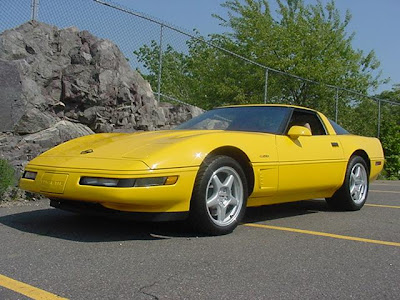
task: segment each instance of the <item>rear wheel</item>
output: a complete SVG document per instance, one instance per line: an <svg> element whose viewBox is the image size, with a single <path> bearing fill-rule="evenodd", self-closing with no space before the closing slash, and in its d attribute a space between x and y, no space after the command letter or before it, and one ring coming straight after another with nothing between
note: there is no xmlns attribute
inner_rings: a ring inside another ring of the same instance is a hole
<svg viewBox="0 0 400 300"><path fill-rule="evenodd" d="M191 201L190 216L190 220L195 229L204 233L216 235L226 234L234 230L244 215L248 194L248 190L246 178L240 165L233 159L227 156L219 155L207 157L200 167L195 183Z"/></svg>
<svg viewBox="0 0 400 300"><path fill-rule="evenodd" d="M327 198L326 200L329 206L336 209L347 210L358 210L362 208L366 201L368 195L369 183L368 168L366 163L364 159L358 156L352 156L350 160L346 171L345 180L342 186L331 198Z"/></svg>

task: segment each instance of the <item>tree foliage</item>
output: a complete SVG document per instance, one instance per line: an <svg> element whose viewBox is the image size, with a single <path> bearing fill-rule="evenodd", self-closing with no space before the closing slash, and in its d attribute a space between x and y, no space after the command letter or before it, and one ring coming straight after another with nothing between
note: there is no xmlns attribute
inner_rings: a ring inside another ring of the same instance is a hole
<svg viewBox="0 0 400 300"><path fill-rule="evenodd" d="M386 162L385 167L385 176L389 179L400 179L400 105L392 105L383 103L381 111L382 112L381 141L384 149ZM381 99L386 99L400 103L400 84L396 84L391 91L385 91L377 96Z"/></svg>
<svg viewBox="0 0 400 300"><path fill-rule="evenodd" d="M335 91L322 84L316 84L311 81L316 81L326 84L335 85L365 93L368 89L376 87L380 83L379 76L374 76L379 65L373 51L366 54L359 50L353 49L352 44L353 35L347 35L346 29L351 19L351 14L347 11L343 20L333 0L325 5L318 1L316 5L305 5L302 0L277 0L278 8L277 13L272 13L267 0L228 0L223 5L227 11L228 19L215 15L228 30L226 34L212 34L206 39L190 39L187 43L187 51L179 52L169 45L163 51L162 77L161 92L207 109L224 104L260 103L264 100L266 70L260 65L313 80L304 81L272 71L268 71L268 102L283 102L312 107L322 110L333 115ZM149 45L145 45L135 52L139 61L143 63L147 71L143 72L154 88L157 86L159 63L159 45L154 41ZM227 52L221 51L220 47L256 62L256 64L244 61ZM348 109L351 100L343 99L344 107ZM354 107L357 103L350 104Z"/></svg>

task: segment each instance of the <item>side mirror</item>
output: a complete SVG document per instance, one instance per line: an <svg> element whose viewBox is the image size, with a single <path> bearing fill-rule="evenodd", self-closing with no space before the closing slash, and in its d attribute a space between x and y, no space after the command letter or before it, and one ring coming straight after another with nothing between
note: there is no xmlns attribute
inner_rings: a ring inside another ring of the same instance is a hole
<svg viewBox="0 0 400 300"><path fill-rule="evenodd" d="M301 136L310 136L312 135L310 130L307 128L303 126L292 126L289 131L288 134L289 137L294 140L299 138Z"/></svg>

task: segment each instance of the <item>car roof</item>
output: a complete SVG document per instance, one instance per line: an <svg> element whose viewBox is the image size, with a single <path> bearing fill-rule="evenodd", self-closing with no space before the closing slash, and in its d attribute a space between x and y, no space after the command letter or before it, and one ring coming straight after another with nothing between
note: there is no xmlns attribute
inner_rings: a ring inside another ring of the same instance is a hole
<svg viewBox="0 0 400 300"><path fill-rule="evenodd" d="M241 105L231 105L219 107L216 108L226 108L243 107L282 107L295 108L317 112L316 110L309 108L295 105L283 104L245 104Z"/></svg>

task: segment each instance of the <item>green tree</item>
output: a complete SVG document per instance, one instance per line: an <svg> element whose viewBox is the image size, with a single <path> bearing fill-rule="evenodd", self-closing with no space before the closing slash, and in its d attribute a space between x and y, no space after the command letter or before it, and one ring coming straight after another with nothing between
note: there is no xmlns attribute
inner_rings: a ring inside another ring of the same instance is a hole
<svg viewBox="0 0 400 300"><path fill-rule="evenodd" d="M162 93L173 96L205 108L226 104L234 104L262 102L264 97L265 69L258 65L246 62L218 48L221 47L247 58L261 65L323 83L318 85L310 81L304 81L275 72L269 71L268 90L269 102L289 103L317 108L332 116L334 115L334 103L335 91L323 84L335 85L365 93L369 89L377 87L381 81L378 71L379 63L373 51L366 54L352 47L353 35L348 35L346 29L352 17L347 11L343 21L332 0L324 6L319 0L315 5L305 5L302 0L276 0L278 7L276 14L271 13L269 2L265 0L230 0L223 3L228 15L227 19L215 15L228 30L226 34L212 34L206 40L190 39L187 43L188 51L178 53L170 44L163 52ZM134 52L147 69L145 77L149 80L153 87L157 85L159 47L154 41L148 46L146 45ZM349 97L342 98L343 110L349 110L360 105L363 101Z"/></svg>
<svg viewBox="0 0 400 300"><path fill-rule="evenodd" d="M183 100L189 98L191 87L191 73L188 67L188 61L190 57L174 50L169 44L163 52L162 64L163 68L161 89L164 94ZM143 76L150 82L153 89L157 87L158 83L159 57L160 46L153 40L150 45L144 45L139 50L134 52L138 57L141 62L143 62L145 68L150 71L149 74Z"/></svg>
<svg viewBox="0 0 400 300"><path fill-rule="evenodd" d="M380 138L384 149L386 162L385 167L385 174L388 179L400 179L400 84L395 84L391 91L385 91L378 95L378 98L388 100L399 103L399 105L393 105L386 103L382 103L381 108L381 113L382 117Z"/></svg>

